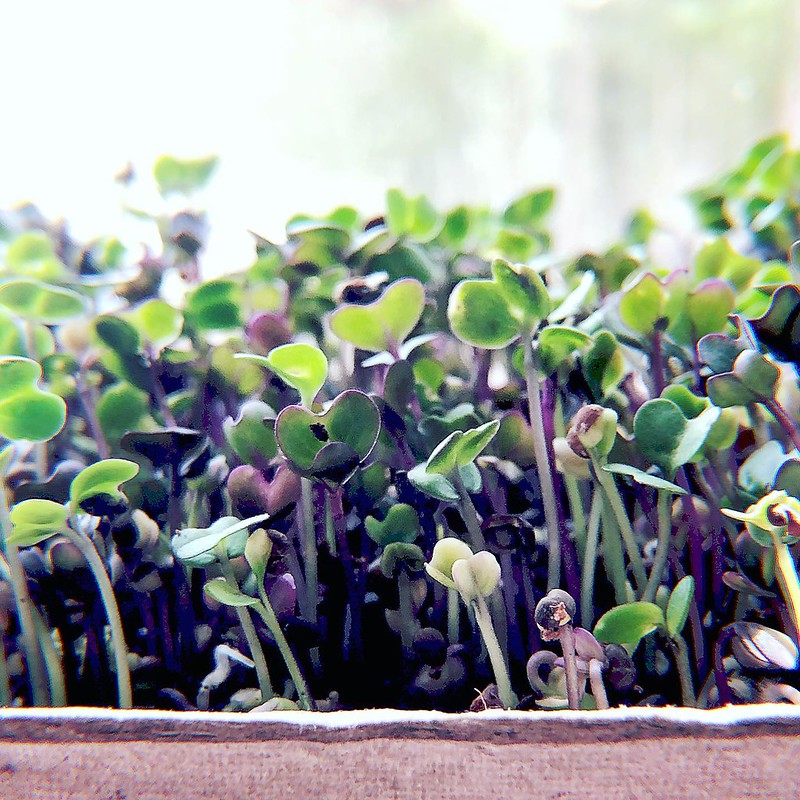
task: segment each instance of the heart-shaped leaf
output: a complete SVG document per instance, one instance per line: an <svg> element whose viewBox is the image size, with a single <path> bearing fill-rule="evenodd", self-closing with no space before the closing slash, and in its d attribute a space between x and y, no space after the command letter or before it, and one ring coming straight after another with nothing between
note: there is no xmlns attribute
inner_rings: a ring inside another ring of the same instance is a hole
<svg viewBox="0 0 800 800"><path fill-rule="evenodd" d="M207 528L186 528L179 531L172 541L172 549L176 558L191 567L202 567L217 561L215 550L224 540L228 558L243 556L248 537L247 528L267 521L271 516L265 513L241 521L235 517L227 516L221 518Z"/></svg>
<svg viewBox="0 0 800 800"><path fill-rule="evenodd" d="M274 348L267 356L248 354L237 354L236 358L252 360L276 373L283 381L300 393L302 404L308 408L312 406L314 399L324 384L328 373L328 361L321 349L302 343L291 343Z"/></svg>
<svg viewBox="0 0 800 800"><path fill-rule="evenodd" d="M254 399L243 404L236 419L228 418L223 424L224 433L229 444L244 464L257 464L268 461L277 454L277 445L274 432L276 412L267 404Z"/></svg>
<svg viewBox="0 0 800 800"><path fill-rule="evenodd" d="M608 331L601 331L596 335L592 345L582 358L584 374L596 398L603 399L617 387L625 375L625 359L616 337Z"/></svg>
<svg viewBox="0 0 800 800"><path fill-rule="evenodd" d="M406 196L397 189L390 189L387 193L387 210L386 219L389 229L398 237L409 236L420 242L424 242L434 238L442 227L443 220L423 194L416 197Z"/></svg>
<svg viewBox="0 0 800 800"><path fill-rule="evenodd" d="M781 286L774 292L768 309L761 317L751 320L752 327L760 342L774 355L781 359L797 364L800 360L800 286L790 284Z"/></svg>
<svg viewBox="0 0 800 800"><path fill-rule="evenodd" d="M371 516L366 517L365 524L368 535L377 544L384 547L393 543L413 543L420 534L419 520L416 510L407 504L399 503L390 508L384 520L380 521Z"/></svg>
<svg viewBox="0 0 800 800"><path fill-rule="evenodd" d="M695 586L694 577L687 575L679 581L671 593L666 610L666 627L668 635L673 637L681 633L685 625L694 596Z"/></svg>
<svg viewBox="0 0 800 800"><path fill-rule="evenodd" d="M352 344L361 349L373 352L396 349L401 345L418 323L423 311L425 301L424 288L420 282L410 277L392 283L383 292L378 299L366 305L346 304L336 309L330 317L330 326L333 333L339 338Z"/></svg>
<svg viewBox="0 0 800 800"><path fill-rule="evenodd" d="M188 298L185 315L188 322L195 328L202 331L217 330L228 330L240 328L242 323L240 312L243 295L241 287L235 281L228 279L216 279L201 285L194 290Z"/></svg>
<svg viewBox="0 0 800 800"><path fill-rule="evenodd" d="M645 402L637 412L634 419L634 429L637 445L644 456L653 463L661 467L666 475L672 476L679 467L691 461L703 446L714 423L719 418L720 410L714 407L709 407L694 419L687 419L676 404L669 400L659 398Z"/></svg>
<svg viewBox="0 0 800 800"><path fill-rule="evenodd" d="M167 303L159 299L151 299L138 306L129 316L130 321L143 337L147 341L151 344L156 353L160 352L165 347L171 344L180 336L183 325L183 315Z"/></svg>
<svg viewBox="0 0 800 800"><path fill-rule="evenodd" d="M9 540L19 547L33 546L57 534L67 526L68 513L66 508L61 504L46 499L30 499L16 504L11 510L10 517L14 528Z"/></svg>
<svg viewBox="0 0 800 800"><path fill-rule="evenodd" d="M459 499L459 494L452 482L442 474L426 472L426 464L420 464L409 471L407 474L408 479L415 488L430 496L443 501L452 502L457 502Z"/></svg>
<svg viewBox="0 0 800 800"><path fill-rule="evenodd" d="M521 327L531 329L549 314L551 307L550 298L543 280L535 270L522 264L512 265L501 259L497 259L492 263L491 270L493 278L508 305L509 312Z"/></svg>
<svg viewBox="0 0 800 800"><path fill-rule="evenodd" d="M153 174L161 194L165 196L172 194L189 194L205 185L217 167L218 159L215 155L194 159L179 159L169 155L162 155L156 161L153 168Z"/></svg>
<svg viewBox="0 0 800 800"><path fill-rule="evenodd" d="M85 302L81 295L71 290L45 284L34 280L18 279L0 284L0 305L8 309L15 314L27 320L48 324L56 324L85 312Z"/></svg>
<svg viewBox="0 0 800 800"><path fill-rule="evenodd" d="M111 386L103 392L97 402L96 409L97 417L104 434L109 442L119 442L120 438L129 430L140 426L144 417L148 414L150 403L148 394L125 382L121 382Z"/></svg>
<svg viewBox="0 0 800 800"><path fill-rule="evenodd" d="M139 464L123 459L105 459L87 467L78 474L72 482L70 489L70 501L73 507L77 507L85 500L98 495L108 495L116 499L121 498L120 484L130 480L139 473Z"/></svg>
<svg viewBox="0 0 800 800"><path fill-rule="evenodd" d="M469 279L459 282L449 296L447 314L451 328L455 336L462 341L473 346L488 349L502 349L520 336L520 330L517 321L511 316L506 298L496 281L484 279Z"/></svg>
<svg viewBox="0 0 800 800"><path fill-rule="evenodd" d="M601 642L635 646L642 638L658 628L664 628L666 624L664 613L658 605L648 602L639 601L618 606L605 613L598 621L593 632L595 637Z"/></svg>
<svg viewBox="0 0 800 800"><path fill-rule="evenodd" d="M591 337L579 330L568 326L556 325L549 325L541 331L536 342L539 354L539 362L543 374L551 375L575 353L583 350L593 343Z"/></svg>
<svg viewBox="0 0 800 800"><path fill-rule="evenodd" d="M278 415L275 431L279 446L295 471L308 477L333 478L329 473L334 470L337 483L343 483L351 476L356 467L368 457L376 442L380 431L380 414L376 405L368 396L358 390L348 390L339 395L325 412L316 415L302 406L288 406Z"/></svg>
<svg viewBox="0 0 800 800"><path fill-rule="evenodd" d="M8 356L0 359L0 434L11 441L22 441L41 442L49 440L61 430L66 419L66 405L63 399L54 394L39 389L37 384L42 375L42 369L38 363L28 358Z"/></svg>
<svg viewBox="0 0 800 800"><path fill-rule="evenodd" d="M15 238L9 246L5 256L6 269L12 274L45 281L57 280L62 277L65 271L64 265L57 255L53 244L49 237L43 231L28 231Z"/></svg>
<svg viewBox="0 0 800 800"><path fill-rule="evenodd" d="M495 436L500 426L500 422L495 419L479 427L465 432L455 431L436 447L427 461L426 469L428 473L448 474L458 467L463 467L473 462Z"/></svg>
<svg viewBox="0 0 800 800"><path fill-rule="evenodd" d="M620 301L619 313L623 322L628 328L644 335L650 335L664 314L666 298L664 287L655 275L651 273L645 273L638 278L624 293Z"/></svg>
<svg viewBox="0 0 800 800"><path fill-rule="evenodd" d="M207 582L204 586L204 591L210 598L223 605L234 607L246 607L254 605L259 602L256 598L248 596L228 584L225 578L216 578Z"/></svg>
<svg viewBox="0 0 800 800"><path fill-rule="evenodd" d="M672 492L677 495L683 495L688 493L682 487L639 469L626 464L607 464L601 468L607 472L629 476L637 483L655 488L660 490Z"/></svg>

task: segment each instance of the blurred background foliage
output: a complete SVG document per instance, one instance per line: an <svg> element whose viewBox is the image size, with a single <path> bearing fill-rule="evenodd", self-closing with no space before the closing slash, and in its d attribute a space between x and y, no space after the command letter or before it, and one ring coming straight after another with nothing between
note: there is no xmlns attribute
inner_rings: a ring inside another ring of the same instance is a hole
<svg viewBox="0 0 800 800"><path fill-rule="evenodd" d="M788 0L321 0L212 3L141 2L124 9L95 0L64 4L50 0L39 4L16 3L7 10L0 65L4 79L0 160L0 207L30 198L48 214L64 214L79 237L115 232L144 241L156 234L119 213L122 202L139 208L159 203L148 169L160 152L192 157L212 152L221 156L220 169L202 199L213 225L204 269L211 274L240 268L251 260L252 242L245 229L277 237L286 219L299 209L322 214L341 202L380 210L388 186L429 194L435 205L502 203L532 186L555 185L560 189L553 225L557 251L599 248L618 237L628 213L644 204L675 228L687 225L682 195L740 158L754 141L777 130L800 133L800 108L795 91L800 75L800 2ZM146 179L123 192L111 179L130 160Z"/></svg>

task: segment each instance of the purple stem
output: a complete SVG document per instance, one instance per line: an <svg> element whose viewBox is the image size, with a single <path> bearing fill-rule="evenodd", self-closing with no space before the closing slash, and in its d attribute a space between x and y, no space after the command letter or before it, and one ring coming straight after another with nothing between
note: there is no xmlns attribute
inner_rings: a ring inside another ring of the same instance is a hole
<svg viewBox="0 0 800 800"><path fill-rule="evenodd" d="M661 332L656 328L653 333L651 344L651 367L655 396L660 396L664 389L664 373Z"/></svg>
<svg viewBox="0 0 800 800"><path fill-rule="evenodd" d="M330 503L339 556L344 570L350 613L350 637L343 641L345 660L361 659L362 653L361 606L361 599L359 587L361 582L361 570L357 568L349 546L347 537L346 522L342 501L342 488L338 487L330 493Z"/></svg>
<svg viewBox="0 0 800 800"><path fill-rule="evenodd" d="M795 449L800 450L800 432L789 415L777 400L771 400L765 404L770 411L789 437Z"/></svg>
<svg viewBox="0 0 800 800"><path fill-rule="evenodd" d="M728 625L722 629L716 642L714 649L714 669L715 681L718 691L720 705L728 705L733 703L733 696L728 683L728 680L723 663L724 646L735 636L733 625Z"/></svg>
<svg viewBox="0 0 800 800"><path fill-rule="evenodd" d="M566 523L565 508L564 503L557 503L557 509L558 526L561 544L561 552L565 578L568 592L575 598L580 597L580 578L577 561L577 556L573 541L568 534ZM542 400L542 414L546 440L551 443L555 435L556 382L552 377L548 377L543 383ZM548 447L547 452L556 498L562 498L563 490L561 478L555 467L555 459L552 447Z"/></svg>
<svg viewBox="0 0 800 800"><path fill-rule="evenodd" d="M691 490L688 479L685 465L677 472L677 483L688 493L681 497L681 503L688 520L691 573L695 581L695 597L700 615L704 614L705 579L703 565L703 538L702 527L691 494Z"/></svg>

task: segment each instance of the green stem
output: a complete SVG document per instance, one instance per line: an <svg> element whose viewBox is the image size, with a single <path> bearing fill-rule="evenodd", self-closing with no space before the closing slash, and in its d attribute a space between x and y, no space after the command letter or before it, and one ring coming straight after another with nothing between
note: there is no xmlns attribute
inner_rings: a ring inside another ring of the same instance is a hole
<svg viewBox="0 0 800 800"><path fill-rule="evenodd" d="M458 644L460 631L460 600L458 592L453 589L447 588L447 620L448 640L451 645Z"/></svg>
<svg viewBox="0 0 800 800"><path fill-rule="evenodd" d="M586 628L590 628L593 620L594 608L593 598L601 515L603 503L603 493L596 489L592 496L583 562L581 593L581 625Z"/></svg>
<svg viewBox="0 0 800 800"><path fill-rule="evenodd" d="M609 502L612 511L614 515L630 561L638 592L642 593L647 583L647 576L639 547L636 541L632 526L627 514L618 488L612 475L602 469L602 461L592 454L593 471Z"/></svg>
<svg viewBox="0 0 800 800"><path fill-rule="evenodd" d="M567 494L573 525L573 530L579 558L585 558L587 524L584 506L578 481L573 475L563 473L562 478ZM554 428L557 436L563 437L567 434L563 416L563 400L560 392L556 392L556 396L554 412Z"/></svg>
<svg viewBox="0 0 800 800"><path fill-rule="evenodd" d="M270 675L265 656L253 622L246 608L236 606L235 610L250 651L251 657L254 662L258 681L262 696L262 704L274 696ZM240 593L240 589L223 543L222 547L218 546L216 550L224 578L230 587Z"/></svg>
<svg viewBox="0 0 800 800"><path fill-rule="evenodd" d="M647 602L654 602L657 590L662 580L668 559L671 533L670 494L666 491L660 490L658 493L657 510L658 524L657 545L653 563L648 581L641 599Z"/></svg>
<svg viewBox="0 0 800 800"><path fill-rule="evenodd" d="M62 661L53 641L51 632L38 610L34 608L34 622L36 626L39 641L44 658L45 666L48 678L52 707L63 707L67 705L66 689Z"/></svg>
<svg viewBox="0 0 800 800"><path fill-rule="evenodd" d="M628 602L628 587L622 548L621 538L613 515L604 495L602 513L602 548L605 570L614 589L616 604L622 604Z"/></svg>
<svg viewBox="0 0 800 800"><path fill-rule="evenodd" d="M401 640L405 657L411 657L413 653L413 641L416 630L417 621L414 614L410 576L406 570L401 568L398 577L398 585L399 607Z"/></svg>
<svg viewBox="0 0 800 800"><path fill-rule="evenodd" d="M307 599L306 603L307 607L308 620L313 623L317 621L318 587L318 556L313 513L312 486L310 479L301 478L301 499L303 534L303 549Z"/></svg>
<svg viewBox="0 0 800 800"><path fill-rule="evenodd" d="M523 337L525 375L528 398L530 423L533 437L534 451L541 489L547 533L548 551L548 589L559 588L561 577L561 548L556 497L547 444L542 411L538 372L534 359L530 334Z"/></svg>
<svg viewBox="0 0 800 800"><path fill-rule="evenodd" d="M32 611L33 607L27 584L27 579L21 562L17 545L7 540L12 528L9 512L5 481L0 477L0 539L9 569L11 586L14 596L22 639L22 649L24 653L31 690L32 701L35 706L48 706L50 701L43 657L39 644Z"/></svg>
<svg viewBox="0 0 800 800"><path fill-rule="evenodd" d="M274 638L297 691L301 708L308 711L314 710L314 702L302 673L271 605L263 585L259 584L258 591L262 602L253 606L254 610L261 616Z"/></svg>
<svg viewBox="0 0 800 800"><path fill-rule="evenodd" d="M66 527L60 532L79 549L88 563L101 595L101 599L111 630L111 636L117 677L119 704L121 709L129 709L133 707L128 655L121 619L113 588L104 564L91 541L84 535Z"/></svg>
<svg viewBox="0 0 800 800"><path fill-rule="evenodd" d="M11 688L10 679L8 669L5 645L4 636L0 631L0 707L7 707L12 705L13 701L13 694Z"/></svg>
<svg viewBox="0 0 800 800"><path fill-rule="evenodd" d="M684 639L680 634L676 633L670 639L673 650L680 681L682 700L684 706L691 708L697 708L697 701L694 690L691 668L687 644Z"/></svg>
<svg viewBox="0 0 800 800"><path fill-rule="evenodd" d="M775 573L785 602L795 628L796 636L800 636L800 585L794 560L788 546L781 541L779 537L774 531L770 531L775 551Z"/></svg>
<svg viewBox="0 0 800 800"><path fill-rule="evenodd" d="M485 539L482 532L479 516L470 496L457 469L449 475L460 497L459 506L459 510L467 528L471 542L470 543L474 550L479 551L485 549Z"/></svg>
<svg viewBox="0 0 800 800"><path fill-rule="evenodd" d="M499 697L505 708L509 709L517 707L518 700L511 686L509 675L504 656L497 639L489 610L484 598L480 595L473 603L476 620L482 635L490 660L497 684Z"/></svg>

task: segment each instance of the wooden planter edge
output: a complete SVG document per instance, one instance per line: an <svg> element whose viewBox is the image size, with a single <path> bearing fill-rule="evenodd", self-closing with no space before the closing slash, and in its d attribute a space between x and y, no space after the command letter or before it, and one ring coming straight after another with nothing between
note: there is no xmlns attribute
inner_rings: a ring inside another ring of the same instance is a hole
<svg viewBox="0 0 800 800"><path fill-rule="evenodd" d="M740 737L797 737L800 733L800 709L784 704L764 704L701 710L678 708L622 708L593 712L545 711L491 711L457 714L383 709L326 713L306 712L233 713L136 710L128 711L94 708L0 709L0 742L35 743L151 741L204 741L209 743L286 741L343 742L377 739L470 741L497 744L530 744L555 742L588 743L684 738L733 739Z"/></svg>

